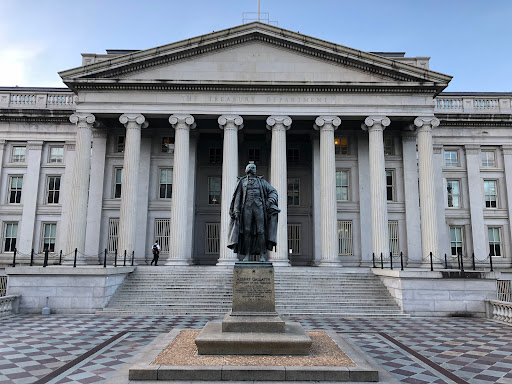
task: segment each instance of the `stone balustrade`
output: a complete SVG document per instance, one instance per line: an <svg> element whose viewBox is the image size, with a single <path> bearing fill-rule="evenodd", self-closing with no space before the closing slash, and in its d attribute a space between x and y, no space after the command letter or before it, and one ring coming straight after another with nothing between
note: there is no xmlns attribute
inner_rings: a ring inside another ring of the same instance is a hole
<svg viewBox="0 0 512 384"><path fill-rule="evenodd" d="M15 295L12 295L8 296L4 296L0 297L0 317L8 316L14 314L18 312L18 300L20 296Z"/></svg>
<svg viewBox="0 0 512 384"><path fill-rule="evenodd" d="M64 89L60 92L35 91L31 92L26 92L22 91L16 92L4 91L0 88L0 108L25 109L67 109L74 110L76 107L76 96L71 91L67 91Z"/></svg>
<svg viewBox="0 0 512 384"><path fill-rule="evenodd" d="M487 317L496 320L501 321L512 324L512 302L501 301L495 300L486 300L487 308Z"/></svg>
<svg viewBox="0 0 512 384"><path fill-rule="evenodd" d="M512 94L509 96L490 96L486 97L477 95L473 96L459 95L450 95L444 96L442 94L435 99L435 113L452 113L495 114L508 114L512 113Z"/></svg>

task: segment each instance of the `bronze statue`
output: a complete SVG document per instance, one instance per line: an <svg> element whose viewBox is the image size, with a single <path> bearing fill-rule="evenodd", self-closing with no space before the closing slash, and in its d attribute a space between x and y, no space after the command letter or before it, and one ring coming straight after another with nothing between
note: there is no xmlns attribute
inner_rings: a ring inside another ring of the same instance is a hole
<svg viewBox="0 0 512 384"><path fill-rule="evenodd" d="M246 166L246 176L240 177L234 192L230 208L230 221L228 245L234 252L244 256L243 261L249 261L250 255L259 255L259 261L263 262L267 261L265 255L267 250L271 250L276 246L277 223L279 210L278 205L278 195L276 190L261 176L256 176L256 165L251 163Z"/></svg>

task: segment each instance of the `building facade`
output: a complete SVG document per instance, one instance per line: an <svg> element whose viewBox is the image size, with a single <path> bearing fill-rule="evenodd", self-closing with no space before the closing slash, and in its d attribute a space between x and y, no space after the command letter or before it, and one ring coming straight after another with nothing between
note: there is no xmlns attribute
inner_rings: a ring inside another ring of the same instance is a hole
<svg viewBox="0 0 512 384"><path fill-rule="evenodd" d="M65 263L77 251L79 263L99 263L106 254L133 255L139 265L151 259L151 246L156 239L162 246L161 260L168 264L232 264L237 257L226 246L230 201L237 179L250 161L279 192L281 212L279 217L278 246L270 256L275 265L370 266L373 256L405 255L406 266L421 266L432 251L436 262L457 263L456 254L475 255L476 262L487 264L490 256L496 266L511 267L512 153L512 93L443 93L452 77L429 70L428 57L407 58L401 53L367 53L258 22L143 51L108 51L106 55L83 54L82 66L59 73L68 89L0 88L0 187L1 262L10 263L15 247L22 262L33 251L38 255L48 248L54 263L61 249Z"/></svg>

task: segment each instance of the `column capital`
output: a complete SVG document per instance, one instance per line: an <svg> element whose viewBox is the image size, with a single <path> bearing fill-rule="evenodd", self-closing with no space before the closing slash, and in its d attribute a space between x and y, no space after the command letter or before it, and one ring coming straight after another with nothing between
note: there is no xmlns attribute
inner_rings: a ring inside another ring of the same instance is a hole
<svg viewBox="0 0 512 384"><path fill-rule="evenodd" d="M144 116L141 114L124 114L119 117L119 119L120 123L124 125L127 129L132 128L140 129L141 128L146 128L149 124L146 120Z"/></svg>
<svg viewBox="0 0 512 384"><path fill-rule="evenodd" d="M512 155L512 145L502 145L501 148L504 155Z"/></svg>
<svg viewBox="0 0 512 384"><path fill-rule="evenodd" d="M176 130L180 129L184 129L188 130L193 129L196 127L196 123L194 122L194 118L192 115L186 114L174 114L169 117L169 122L174 129Z"/></svg>
<svg viewBox="0 0 512 384"><path fill-rule="evenodd" d="M431 129L440 125L440 120L437 118L433 116L427 116L425 117L418 117L414 120L414 124L417 128L418 126L418 131L430 131L433 130Z"/></svg>
<svg viewBox="0 0 512 384"><path fill-rule="evenodd" d="M368 131L371 129L380 129L384 130L391 123L389 118L385 116L368 116L365 120L361 127L363 130Z"/></svg>
<svg viewBox="0 0 512 384"><path fill-rule="evenodd" d="M88 128L92 129L92 126L95 121L95 117L93 114L83 113L75 113L77 114L72 114L69 119L72 124L76 124L80 128Z"/></svg>
<svg viewBox="0 0 512 384"><path fill-rule="evenodd" d="M292 120L289 116L285 116L271 115L273 116L269 116L266 120L266 126L268 130L289 130L291 126L292 122Z"/></svg>
<svg viewBox="0 0 512 384"><path fill-rule="evenodd" d="M337 129L341 124L341 120L339 117L335 116L320 116L315 119L314 129L319 130L331 130L333 131Z"/></svg>
<svg viewBox="0 0 512 384"><path fill-rule="evenodd" d="M241 116L237 115L221 115L218 119L219 128L224 130L225 129L232 129L241 130L243 127L243 119Z"/></svg>

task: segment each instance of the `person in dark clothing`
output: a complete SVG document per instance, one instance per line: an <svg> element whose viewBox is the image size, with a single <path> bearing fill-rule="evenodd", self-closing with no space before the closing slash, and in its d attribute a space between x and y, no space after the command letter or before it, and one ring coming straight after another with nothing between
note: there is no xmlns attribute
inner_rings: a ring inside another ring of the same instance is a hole
<svg viewBox="0 0 512 384"><path fill-rule="evenodd" d="M152 247L153 258L150 264L153 265L154 262L155 264L156 267L159 257L160 251L160 247L157 240L155 242Z"/></svg>

